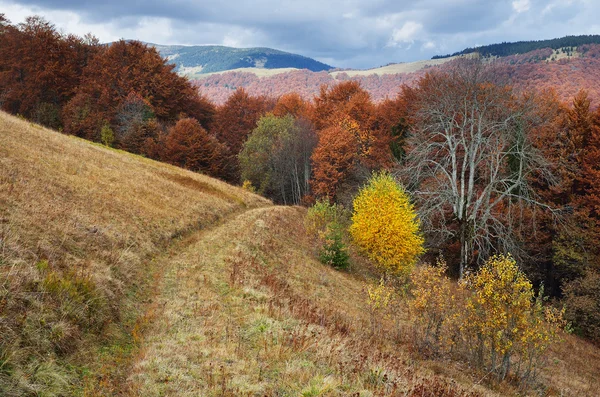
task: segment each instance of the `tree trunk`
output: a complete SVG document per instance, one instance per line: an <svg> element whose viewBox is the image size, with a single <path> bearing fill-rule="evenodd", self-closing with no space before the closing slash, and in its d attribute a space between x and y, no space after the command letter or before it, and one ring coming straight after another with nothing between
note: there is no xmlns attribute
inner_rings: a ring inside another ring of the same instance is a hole
<svg viewBox="0 0 600 397"><path fill-rule="evenodd" d="M460 231L459 235L461 251L459 269L459 279L463 279L467 266L469 265L472 253L471 250L471 243L470 239L471 237L469 229L469 222L462 220L464 221L460 221L459 229Z"/></svg>

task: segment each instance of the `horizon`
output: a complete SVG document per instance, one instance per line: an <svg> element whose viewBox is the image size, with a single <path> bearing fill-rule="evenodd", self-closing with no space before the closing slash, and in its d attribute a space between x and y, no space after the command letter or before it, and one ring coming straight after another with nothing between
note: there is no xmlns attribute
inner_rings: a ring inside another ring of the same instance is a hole
<svg viewBox="0 0 600 397"><path fill-rule="evenodd" d="M594 19L600 12L600 5L590 0L571 1L567 4L558 0L523 0L503 1L492 4L482 0L427 0L416 4L400 3L384 0L374 2L355 0L350 5L336 0L325 5L312 0L307 0L299 5L291 2L275 3L271 0L262 0L251 7L239 2L196 4L187 0L181 0L176 5L168 7L152 0L142 7L131 1L92 3L83 4L69 0L56 1L38 0L0 0L0 9L12 23L21 23L27 16L39 15L53 24L61 31L82 36L90 32L102 42L112 42L123 38L161 45L201 46L214 45L237 48L270 48L311 58L337 68L349 69L369 69L392 63L405 63L428 59L434 56L451 54L468 48L497 43L540 40L569 36L600 34L600 24Z"/></svg>

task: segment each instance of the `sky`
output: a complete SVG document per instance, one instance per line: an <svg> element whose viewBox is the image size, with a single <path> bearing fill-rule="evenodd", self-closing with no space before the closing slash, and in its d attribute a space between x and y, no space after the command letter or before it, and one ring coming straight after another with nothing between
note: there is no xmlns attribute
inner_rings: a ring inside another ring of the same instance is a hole
<svg viewBox="0 0 600 397"><path fill-rule="evenodd" d="M37 15L43 16L63 32L81 35L92 32L103 43L125 38L160 44L176 44L191 45L214 44L238 47L270 47L311 57L336 67L349 68L371 68L391 63L408 62L430 58L435 55L452 53L472 46L523 40L536 40L583 34L600 34L600 0L337 0L219 0L152 0L148 1L132 0L0 0L0 10L12 23L20 23L28 16Z"/></svg>

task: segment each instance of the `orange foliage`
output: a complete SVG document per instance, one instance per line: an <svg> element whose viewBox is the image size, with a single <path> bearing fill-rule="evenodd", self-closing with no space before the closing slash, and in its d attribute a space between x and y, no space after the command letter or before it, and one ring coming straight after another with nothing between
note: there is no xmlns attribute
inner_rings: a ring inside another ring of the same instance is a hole
<svg viewBox="0 0 600 397"><path fill-rule="evenodd" d="M177 75L173 70L173 65L166 64L155 49L138 42L128 42L121 40L106 47L95 56L86 68L80 85L75 96L66 107L64 112L66 132L84 137L88 139L97 140L100 126L106 122L116 124L117 110L132 91L148 102L158 121L165 122L174 122L182 115L195 118L206 127L212 118L215 109L206 99L202 98L186 79Z"/></svg>
<svg viewBox="0 0 600 397"><path fill-rule="evenodd" d="M223 158L223 148L216 138L208 133L199 123L196 119L189 118L178 120L174 126L170 128L163 142L164 146L162 150L161 159L166 162L188 169L205 173L214 176L220 176Z"/></svg>
<svg viewBox="0 0 600 397"><path fill-rule="evenodd" d="M292 92L279 97L273 109L273 114L278 117L283 117L289 114L298 119L299 118L310 120L312 117L313 108L311 102L304 100L297 92Z"/></svg>
<svg viewBox="0 0 600 397"><path fill-rule="evenodd" d="M313 121L317 129L322 129L336 124L341 117L348 117L354 120L364 129L369 129L371 118L374 112L374 106L371 100L369 93L361 87L359 82L354 81L346 81L330 87L326 86L322 86L320 90L320 95L314 98L314 104L315 108Z"/></svg>
<svg viewBox="0 0 600 397"><path fill-rule="evenodd" d="M338 185L345 180L355 164L357 160L357 154L359 147L356 136L350 133L340 125L324 129L318 132L318 143L312 156L313 170L313 178L311 185L314 194L320 197L327 197L331 199L335 196Z"/></svg>
<svg viewBox="0 0 600 397"><path fill-rule="evenodd" d="M269 101L264 97L252 97L243 89L238 89L227 101L224 105L220 106L217 110L213 126L214 131L219 141L228 146L231 156L236 156L240 151L248 136L255 127L261 116L266 113L270 106Z"/></svg>

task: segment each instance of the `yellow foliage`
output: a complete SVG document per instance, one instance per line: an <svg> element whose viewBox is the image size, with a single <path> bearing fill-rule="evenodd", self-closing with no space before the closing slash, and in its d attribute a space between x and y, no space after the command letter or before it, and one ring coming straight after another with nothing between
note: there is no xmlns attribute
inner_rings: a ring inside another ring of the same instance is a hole
<svg viewBox="0 0 600 397"><path fill-rule="evenodd" d="M394 299L394 289L391 287L385 284L383 277L378 284L373 284L365 286L366 295L366 299L369 310L372 332L375 333L381 329L381 320L385 318L386 319L390 317L390 306Z"/></svg>
<svg viewBox="0 0 600 397"><path fill-rule="evenodd" d="M408 196L402 188L389 173L383 172L374 175L366 186L359 193L354 202L354 208L350 233L354 241L382 270L397 274L408 273L417 260L418 256L424 252L423 244L424 240L419 231L420 224Z"/></svg>
<svg viewBox="0 0 600 397"><path fill-rule="evenodd" d="M344 208L336 203L330 204L328 200L324 199L325 200L318 200L313 206L308 209L305 221L305 228L309 234L317 237L321 240L325 240L331 225L337 224L343 226L346 224L346 218Z"/></svg>
<svg viewBox="0 0 600 397"><path fill-rule="evenodd" d="M457 292L452 287L452 283L445 275L447 267L443 259L439 259L436 266L426 265L415 268L411 275L412 288L411 292L412 298L408 303L409 312L413 320L416 344L436 351L441 350L440 343L444 343L446 348L453 346L456 330L457 319L459 315L461 303L455 292L461 293L460 288Z"/></svg>
<svg viewBox="0 0 600 397"><path fill-rule="evenodd" d="M502 379L512 372L518 380L525 382L533 379L539 366L543 364L543 355L550 345L559 339L560 331L565 325L562 311L543 305L543 290L535 297L531 283L519 269L512 256L496 256L489 259L477 273L470 275L455 288L445 276L445 263L438 263L437 267L425 266L417 268L411 275L413 298L407 303L415 328L415 343L438 353L449 353L465 355L476 365Z"/></svg>
<svg viewBox="0 0 600 397"><path fill-rule="evenodd" d="M242 189L254 193L256 192L256 188L255 188L250 180L244 180L243 184L242 185Z"/></svg>
<svg viewBox="0 0 600 397"><path fill-rule="evenodd" d="M367 302L371 310L376 312L379 311L383 311L387 309L393 298L394 289L390 287L386 286L383 279L376 285L369 285L366 287L367 297Z"/></svg>
<svg viewBox="0 0 600 397"><path fill-rule="evenodd" d="M518 268L514 259L509 256L495 256L489 259L479 272L466 278L465 283L472 293L467 302L465 316L461 330L470 341L471 349L480 365L489 368L503 378L508 374L513 359L510 357L516 356L518 377L528 379L538 364L539 359L552 342L557 340L560 329L565 326L561 311L543 307L541 294L535 299L532 284Z"/></svg>

